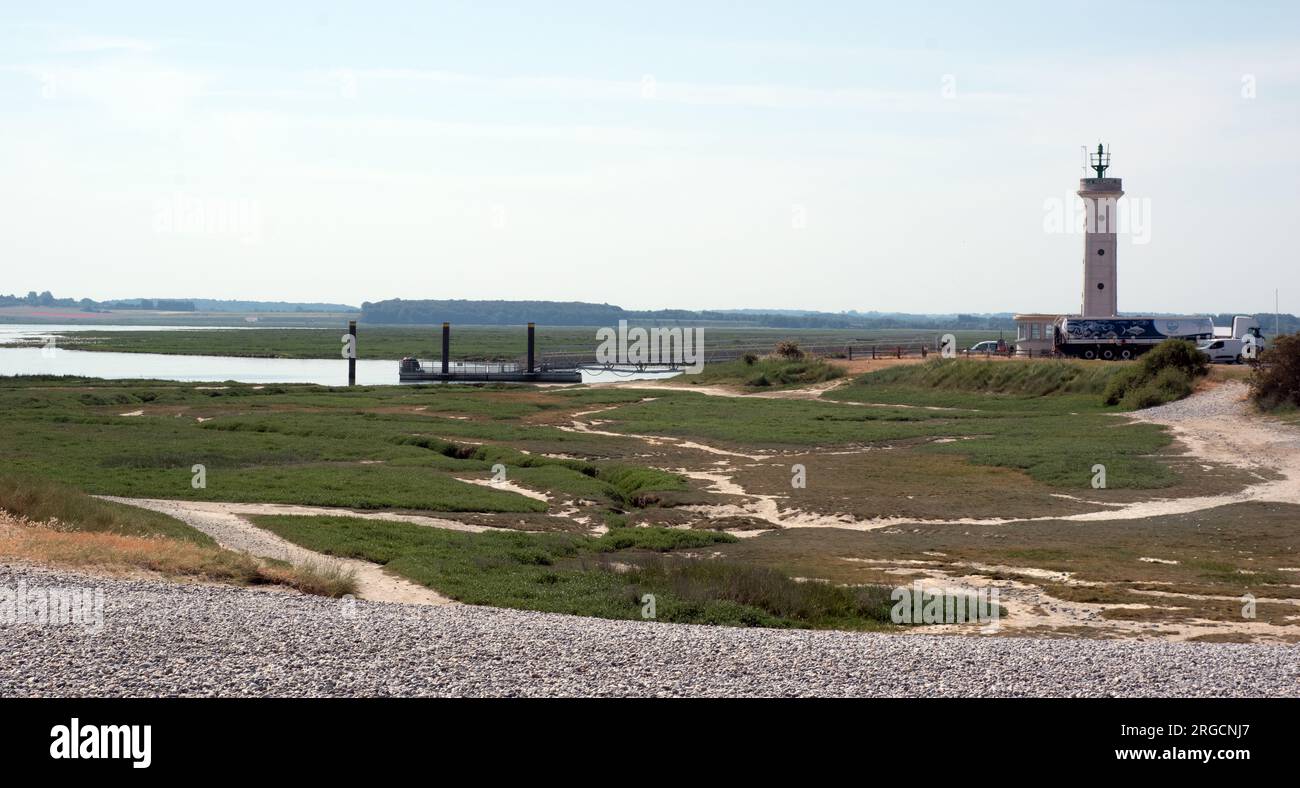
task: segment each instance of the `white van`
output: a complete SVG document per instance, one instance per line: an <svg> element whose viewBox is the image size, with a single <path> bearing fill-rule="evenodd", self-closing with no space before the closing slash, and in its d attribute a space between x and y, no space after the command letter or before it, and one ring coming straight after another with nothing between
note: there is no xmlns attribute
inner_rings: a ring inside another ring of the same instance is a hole
<svg viewBox="0 0 1300 788"><path fill-rule="evenodd" d="M1240 339L1225 338L1227 339L1218 339L1199 345L1198 350L1207 355L1211 363L1240 363L1245 360L1243 354L1245 342Z"/></svg>
<svg viewBox="0 0 1300 788"><path fill-rule="evenodd" d="M1261 330L1257 320L1248 316L1235 316L1230 329L1216 329L1214 338L1198 345L1198 350L1206 354L1212 363L1242 363L1256 357L1259 351L1265 349Z"/></svg>

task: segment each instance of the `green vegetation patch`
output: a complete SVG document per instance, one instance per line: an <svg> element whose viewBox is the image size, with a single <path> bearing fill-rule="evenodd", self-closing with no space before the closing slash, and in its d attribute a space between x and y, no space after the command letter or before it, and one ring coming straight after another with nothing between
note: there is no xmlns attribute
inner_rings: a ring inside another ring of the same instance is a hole
<svg viewBox="0 0 1300 788"><path fill-rule="evenodd" d="M729 398L682 393L630 404L601 414L605 429L640 434L669 435L739 447L818 447L894 445L920 451L958 454L977 464L1020 469L1036 480L1057 486L1088 487L1093 464L1104 463L1108 470L1108 485L1113 488L1153 488L1173 485L1178 475L1153 455L1171 443L1169 435L1158 425L1129 423L1112 415L1095 394L1066 394L1032 397L987 395L954 390L943 392L944 406L910 405L899 400L926 401L927 391L909 385L865 392L856 382L837 396L891 399L899 404L878 405L823 401Z"/></svg>
<svg viewBox="0 0 1300 788"><path fill-rule="evenodd" d="M920 364L901 365L870 373L859 378L850 389L836 391L836 398L866 400L872 389L903 386L911 388L1030 398L1068 394L1101 394L1108 382L1124 365L1120 364L1093 364L1063 360L993 362L968 359L939 359Z"/></svg>
<svg viewBox="0 0 1300 788"><path fill-rule="evenodd" d="M1188 340L1169 339L1162 342L1143 356L1140 361L1127 367L1109 381L1103 393L1105 405L1117 405L1126 410L1142 409L1187 397L1193 392L1195 380L1208 374L1209 359Z"/></svg>
<svg viewBox="0 0 1300 788"><path fill-rule="evenodd" d="M734 361L708 364L699 374L681 376L678 380L691 385L705 385L734 384L757 390L772 390L808 386L841 378L846 374L843 369L820 358L810 358L790 359L771 357L760 358L752 356Z"/></svg>
<svg viewBox="0 0 1300 788"><path fill-rule="evenodd" d="M702 548L715 544L736 542L737 538L728 534L714 531L655 528L613 527L595 541L596 549L608 552L631 549L639 549L663 552L684 548Z"/></svg>
<svg viewBox="0 0 1300 788"><path fill-rule="evenodd" d="M520 397L537 398L536 390L434 391L393 387L345 392L312 386L210 388L183 384L48 386L27 380L27 387L0 386L0 404L5 420L0 442L8 466L34 476L56 477L91 493L143 497L295 503L370 508L392 507L449 511L541 512L546 504L508 491L464 484L453 475L482 473L498 462L517 468L555 466L592 477L599 471L591 462L546 457L482 439L545 445L563 451L573 442L586 447L609 438L577 435L544 426L525 426L513 421L454 419L428 412L429 407L475 399L483 411L498 402L517 417L568 404L564 399L543 397L536 407L520 408ZM207 487L192 486L196 464L204 467Z"/></svg>
<svg viewBox="0 0 1300 788"><path fill-rule="evenodd" d="M254 518L257 524L290 541L319 552L383 563L388 570L465 603L622 619L643 619L647 594L654 596L655 621L746 626L871 629L886 627L891 605L888 588L853 588L793 580L779 571L688 556L677 551L735 542L736 538L716 532L653 528L617 528L598 539L578 535L497 531L470 533L354 518L266 516Z"/></svg>

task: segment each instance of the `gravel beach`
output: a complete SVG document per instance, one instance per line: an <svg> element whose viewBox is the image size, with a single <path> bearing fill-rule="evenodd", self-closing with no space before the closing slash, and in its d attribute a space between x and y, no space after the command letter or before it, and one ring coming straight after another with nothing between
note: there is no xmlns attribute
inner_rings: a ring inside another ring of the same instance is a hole
<svg viewBox="0 0 1300 788"><path fill-rule="evenodd" d="M1300 649L1294 646L1174 643L1157 641L899 635L742 629L594 619L461 605L432 606L332 600L279 591L106 578L26 566L0 565L0 589L99 588L104 593L104 626L97 634L77 624L39 626L0 620L0 696L1082 696L1300 696Z"/></svg>

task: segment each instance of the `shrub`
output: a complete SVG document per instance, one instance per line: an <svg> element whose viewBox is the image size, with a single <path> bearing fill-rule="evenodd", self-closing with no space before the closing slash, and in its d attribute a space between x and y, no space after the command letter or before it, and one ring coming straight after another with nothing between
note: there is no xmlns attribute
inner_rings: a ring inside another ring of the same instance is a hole
<svg viewBox="0 0 1300 788"><path fill-rule="evenodd" d="M805 353L799 346L797 342L792 340L782 340L776 344L774 351L774 355L789 360L801 360L805 357Z"/></svg>
<svg viewBox="0 0 1300 788"><path fill-rule="evenodd" d="M1300 333L1276 337L1260 355L1260 364L1254 368L1250 381L1250 397L1258 407L1268 410L1287 407L1300 407Z"/></svg>
<svg viewBox="0 0 1300 788"><path fill-rule="evenodd" d="M1173 368L1180 370L1190 378L1203 376L1208 373L1209 359L1191 341L1170 339L1162 342L1141 358L1141 364L1148 376L1155 377L1162 369Z"/></svg>
<svg viewBox="0 0 1300 788"><path fill-rule="evenodd" d="M741 359L746 366L751 366L758 361L758 355L752 352L745 352L741 358Z"/></svg>
<svg viewBox="0 0 1300 788"><path fill-rule="evenodd" d="M1118 404L1127 409L1141 409L1184 398L1192 393L1193 387L1191 378L1179 368L1167 367L1159 371L1154 378L1146 380L1136 387L1126 392Z"/></svg>
<svg viewBox="0 0 1300 788"><path fill-rule="evenodd" d="M1125 409L1143 409L1186 397L1193 391L1195 378L1208 374L1208 358L1189 341L1171 339L1162 342L1142 357L1141 361L1120 371L1110 378L1103 392L1103 400L1108 405L1118 405Z"/></svg>
<svg viewBox="0 0 1300 788"><path fill-rule="evenodd" d="M1126 367L1112 377L1107 383L1103 393L1103 399L1106 405L1118 405L1128 392L1141 386L1145 376L1144 368L1138 364Z"/></svg>

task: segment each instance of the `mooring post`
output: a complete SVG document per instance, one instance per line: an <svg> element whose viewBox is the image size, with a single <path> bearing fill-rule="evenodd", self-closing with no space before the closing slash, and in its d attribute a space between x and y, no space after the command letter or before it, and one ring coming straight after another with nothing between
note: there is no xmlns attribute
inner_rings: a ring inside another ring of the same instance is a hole
<svg viewBox="0 0 1300 788"><path fill-rule="evenodd" d="M356 386L356 350L357 324L355 320L350 320L348 326L348 332L351 338L350 347L350 351L348 359L348 386Z"/></svg>
<svg viewBox="0 0 1300 788"><path fill-rule="evenodd" d="M450 329L450 322L443 322L442 326L441 347L441 372L444 376L449 374Z"/></svg>
<svg viewBox="0 0 1300 788"><path fill-rule="evenodd" d="M531 374L535 371L535 325L532 321L527 324L527 372Z"/></svg>

